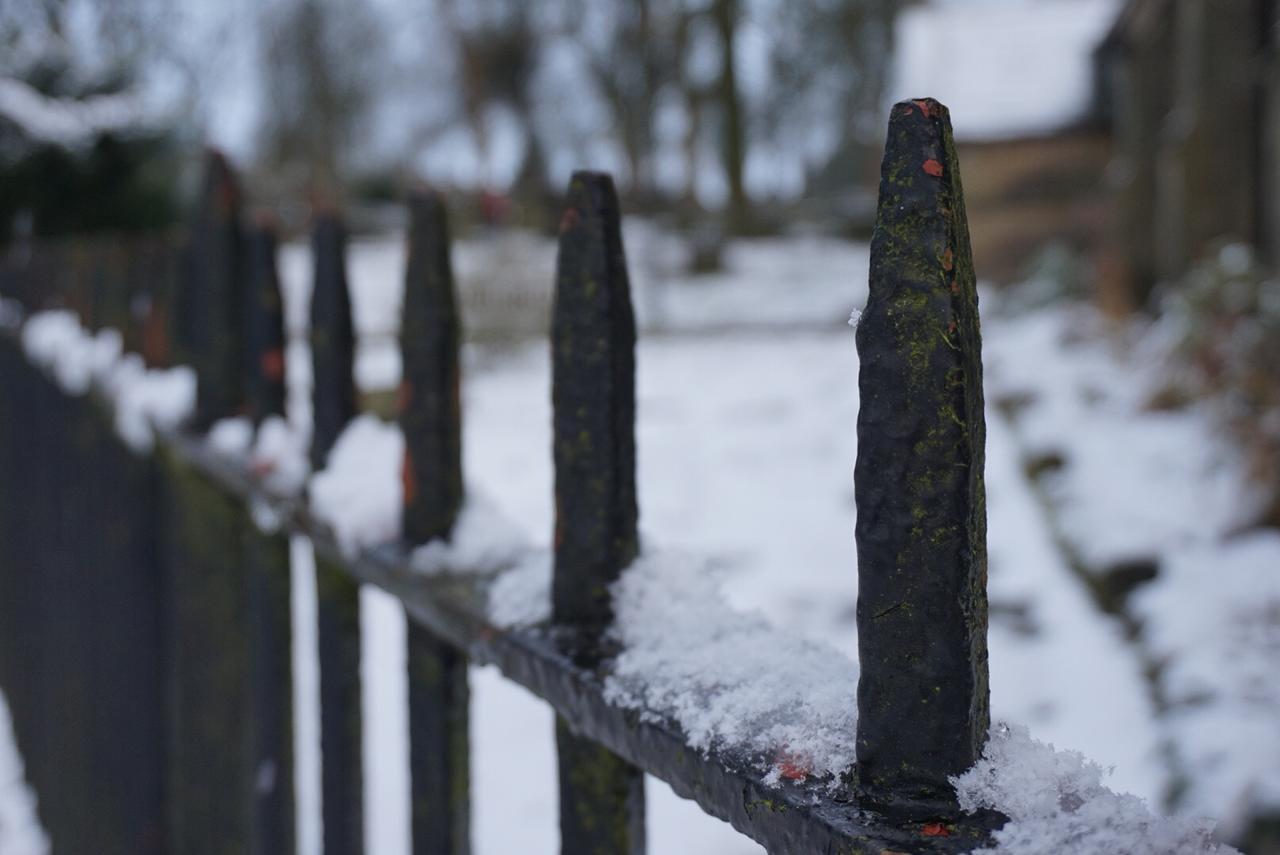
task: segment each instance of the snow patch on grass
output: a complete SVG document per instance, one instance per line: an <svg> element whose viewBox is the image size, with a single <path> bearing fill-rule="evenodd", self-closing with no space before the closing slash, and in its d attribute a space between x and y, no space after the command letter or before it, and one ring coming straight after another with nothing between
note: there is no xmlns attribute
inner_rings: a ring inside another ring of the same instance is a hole
<svg viewBox="0 0 1280 855"><path fill-rule="evenodd" d="M38 822L35 792L25 783L23 763L15 745L11 718L4 695L0 691L0 853L7 855L46 855L50 850L50 842Z"/></svg>
<svg viewBox="0 0 1280 855"><path fill-rule="evenodd" d="M1137 324L1117 329L1088 308L1066 305L988 324L987 373L993 400L1017 401L1013 423L1026 460L1051 451L1061 456L1062 467L1039 477L1064 540L1093 574L1127 558L1151 559L1159 570L1154 580L1134 590L1126 609L1143 625L1138 643L1150 660L1164 663L1160 678L1170 706L1156 719L1157 735L1175 748L1175 772L1185 775L1176 811L1215 816L1231 834L1241 832L1250 818L1280 808L1280 731L1274 725L1280 698L1274 675L1280 648L1280 536L1274 532L1237 533L1260 512L1260 493L1249 486L1244 458L1227 438L1209 407L1201 405L1154 411L1148 404L1168 378L1172 343L1166 329Z"/></svg>
<svg viewBox="0 0 1280 855"><path fill-rule="evenodd" d="M963 810L994 809L1006 814L1011 821L993 835L998 846L980 852L1014 855L1054 855L1068 851L1078 855L1190 855L1194 853L1230 853L1236 851L1213 840L1213 824L1210 820L1162 817L1152 813L1143 800L1131 795L1118 794L1103 786L1104 769L1075 751L1057 751L1052 745L1033 739L1024 726L997 725L993 729L982 759L970 770L953 780Z"/></svg>
<svg viewBox="0 0 1280 855"><path fill-rule="evenodd" d="M1276 681L1280 649L1280 532L1268 529L1222 542L1208 542L1165 556L1159 579L1134 593L1133 608L1145 626L1145 640L1156 657L1165 663L1163 678L1172 707L1163 719L1194 775L1191 792L1195 809L1223 819L1225 828L1238 833L1249 817L1280 810L1280 731L1276 717L1280 704L1280 688Z"/></svg>

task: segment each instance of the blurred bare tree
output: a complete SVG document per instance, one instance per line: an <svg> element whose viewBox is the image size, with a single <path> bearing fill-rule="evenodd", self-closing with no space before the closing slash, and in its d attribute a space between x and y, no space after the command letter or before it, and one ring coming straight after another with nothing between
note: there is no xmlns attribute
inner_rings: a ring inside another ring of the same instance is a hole
<svg viewBox="0 0 1280 855"><path fill-rule="evenodd" d="M381 35L378 20L365 4L328 0L291 0L264 11L264 89L269 99L263 116L261 153L265 164L284 177L285 185L295 190L302 188L318 200L334 200L339 196L352 167L358 135L370 113L379 80L379 48Z"/></svg>
<svg viewBox="0 0 1280 855"><path fill-rule="evenodd" d="M680 69L687 43L688 15L681 0L608 0L597 2L575 1L567 18L572 26L571 35L584 51L586 64L606 103L627 162L632 195L643 203L652 203L658 195L655 173L655 123L659 95L665 87L682 85Z"/></svg>
<svg viewBox="0 0 1280 855"><path fill-rule="evenodd" d="M515 116L524 132L525 144L521 162L515 172L514 192L535 198L544 191L547 179L545 159L534 121L535 101L532 82L538 58L540 40L529 5L521 0L440 0L444 24L457 47L463 108L466 121L482 152L487 153L490 145L489 110L495 107L506 107Z"/></svg>
<svg viewBox="0 0 1280 855"><path fill-rule="evenodd" d="M783 3L777 8L771 86L757 133L783 146L803 147L813 134L812 122L822 117L836 117L834 144L815 170L824 186L845 187L874 180L875 158L867 156L882 144L883 125L882 108L893 47L893 21L898 8L908 4L902 0L831 0L819 3Z"/></svg>

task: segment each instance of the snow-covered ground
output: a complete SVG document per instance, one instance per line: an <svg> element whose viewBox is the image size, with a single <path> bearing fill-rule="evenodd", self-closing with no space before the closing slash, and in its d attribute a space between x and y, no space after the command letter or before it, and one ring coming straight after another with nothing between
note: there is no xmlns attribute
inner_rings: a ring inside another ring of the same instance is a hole
<svg viewBox="0 0 1280 855"><path fill-rule="evenodd" d="M1094 333L1088 314L1055 308L1024 317L986 317L992 700L994 717L1029 725L1034 736L1113 768L1106 784L1157 804L1188 775L1194 786L1173 808L1232 822L1249 802L1280 804L1278 736L1266 728L1280 709L1274 686L1280 602L1273 569L1280 565L1280 535L1220 539L1249 509L1239 475L1205 413L1147 414L1142 391L1151 380L1134 351L1115 352ZM858 367L852 334L843 320L866 300L866 247L814 238L747 243L731 247L728 272L707 280L672 277L672 251L655 231L630 223L628 245L643 336L637 353L639 488L644 548L691 554L715 571L728 602L778 628L856 658L853 471ZM464 370L465 462L468 484L520 525L534 546L549 544L552 520L549 366L546 342L516 339L467 350ZM472 669L474 831L477 853L555 852L558 842L552 717L546 707L487 667ZM402 614L393 599L366 591L367 836L370 852L408 853ZM402 252L397 242L355 242L350 256L357 326L367 337L358 374L366 390L395 387L400 367L389 337L398 313ZM522 251L483 239L459 243L456 263L472 330L501 317L502 294L522 288L485 277L517 275L535 291L520 298L521 319L544 312L555 258L550 242L521 237L527 264L510 264ZM760 848L651 779L649 825L652 852L666 853L760 853ZM1160 560L1160 577L1131 597L1131 609L1147 628L1136 642L1125 637L1125 623L1099 609L1073 563L1152 554ZM313 638L298 637L300 844L306 854L319 852ZM305 324L307 253L290 247L282 259L291 327ZM305 418L308 369L303 342L290 351L291 417ZM1067 464L1047 480L1028 481L1024 461L1044 450L1060 451ZM6 854L5 805L18 804L0 732L0 853ZM312 608L307 545L295 544L298 615ZM1167 656L1161 691L1177 702L1159 710L1144 669ZM1020 400L1012 423L993 403Z"/></svg>

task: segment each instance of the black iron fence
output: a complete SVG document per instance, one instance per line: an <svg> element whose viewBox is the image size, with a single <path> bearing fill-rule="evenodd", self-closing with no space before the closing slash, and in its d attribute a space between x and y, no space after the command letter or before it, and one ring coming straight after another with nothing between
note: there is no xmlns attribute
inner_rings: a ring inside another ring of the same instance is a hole
<svg viewBox="0 0 1280 855"><path fill-rule="evenodd" d="M677 723L660 711L625 709L606 700L605 682L613 655L611 584L638 554L635 466L634 323L615 192L608 175L578 172L570 184L561 226L552 340L556 517L551 621L526 629L503 629L487 615L490 575L414 572L407 557L414 546L450 536L463 502L458 320L445 207L431 191L412 194L401 340L404 379L397 408L405 442L402 539L349 558L302 494L274 491L258 470L210 450L201 433L218 419L245 414L257 421L284 411L284 325L270 224L245 222L235 179L224 159L212 156L202 203L186 238L153 238L133 248L111 243L26 247L0 268L0 290L30 310L71 307L88 328L114 327L152 365L192 365L199 379L194 415L183 429L162 432L152 452L138 455L118 442L104 399L70 396L24 357L13 332L0 338L0 674L43 823L57 853L280 853L294 851L289 535L305 534L316 547L324 850L329 855L363 851L359 587L373 584L397 597L407 611L413 852L467 853L469 846L468 662L493 663L556 710L562 852L637 853L645 851L643 773L650 773L775 853L961 852L983 844L1001 817L960 813L948 779L974 764L987 733L984 436L977 301L958 172L946 108L922 100L893 107L872 256L871 298L856 335L862 364L857 468L860 674L856 765L836 782L800 777L765 783L768 762L728 745L695 751ZM358 408L352 365L355 349L341 219L329 211L315 217L311 317L313 466L319 468ZM265 507L282 527L264 533L252 518Z"/></svg>

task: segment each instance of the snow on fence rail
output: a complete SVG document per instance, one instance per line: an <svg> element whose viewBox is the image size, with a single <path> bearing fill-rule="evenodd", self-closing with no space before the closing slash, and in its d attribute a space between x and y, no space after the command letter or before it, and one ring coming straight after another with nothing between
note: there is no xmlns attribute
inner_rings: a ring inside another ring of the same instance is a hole
<svg viewBox="0 0 1280 855"><path fill-rule="evenodd" d="M234 175L216 154L185 251L169 240L152 244L153 269L90 264L64 288L49 289L59 257L37 252L0 270L0 287L32 310L55 303L73 308L91 330L118 324L128 348L146 351L150 370L62 321L24 327L25 358L13 334L0 340L0 675L55 851L216 853L294 851L288 535L305 533L316 546L324 852L362 852L359 585L374 584L396 596L407 610L412 838L415 853L469 852L468 661L490 662L556 709L562 852L644 852L644 771L777 853L963 852L1004 840L1052 847L1070 838L1074 851L1214 851L1204 827L1162 823L1157 850L1142 849L1152 816L1099 787L1096 768L1001 729L983 760L988 734L983 416L977 298L947 111L927 99L893 107L872 256L872 295L857 332L862 368L857 471L860 665L721 608L697 566L639 552L635 474L634 324L615 193L608 175L574 175L561 227L552 337L556 522L550 557L494 540L499 521L463 492L457 317L445 207L430 191L413 195L401 339L404 370L396 430L359 415L352 366L355 348L341 219L330 211L316 217L311 321L312 423L305 432L284 425L284 323L269 224L244 225ZM153 394L155 442L120 445L104 412L175 361L196 369L195 399ZM62 387L29 364L56 369L74 360L89 381ZM12 334L22 313L6 302L0 317ZM307 451L317 475L301 490Z"/></svg>

